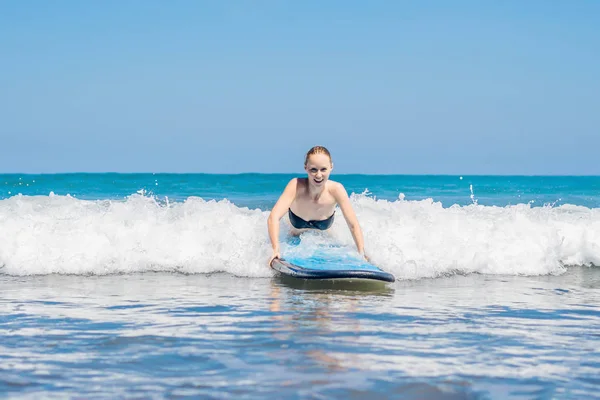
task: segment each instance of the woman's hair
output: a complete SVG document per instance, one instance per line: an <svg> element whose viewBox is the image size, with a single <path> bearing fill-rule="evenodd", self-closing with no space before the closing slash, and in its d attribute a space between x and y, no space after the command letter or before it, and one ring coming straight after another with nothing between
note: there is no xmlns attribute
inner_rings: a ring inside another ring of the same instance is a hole
<svg viewBox="0 0 600 400"><path fill-rule="evenodd" d="M313 146L307 153L305 159L305 166L307 165L309 157L312 155L317 154L324 154L328 156L331 162L331 155L327 148L326 148L322 146Z"/></svg>

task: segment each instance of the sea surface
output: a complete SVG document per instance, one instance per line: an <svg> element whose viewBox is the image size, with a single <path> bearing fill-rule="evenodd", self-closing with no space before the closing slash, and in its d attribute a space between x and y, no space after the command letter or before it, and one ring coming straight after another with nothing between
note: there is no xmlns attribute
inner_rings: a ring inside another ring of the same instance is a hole
<svg viewBox="0 0 600 400"><path fill-rule="evenodd" d="M209 175L205 174L108 174L0 175L0 398L222 398L475 399L516 398L600 399L600 177L333 175L346 187L364 233L367 254L373 263L396 276L397 282L376 288L319 284L281 279L266 265L271 252L265 223L270 210L292 175L274 174ZM292 248L285 244L290 226L286 218L281 220L282 255L309 253L325 245L355 255L356 249L340 212L327 232L307 232Z"/></svg>

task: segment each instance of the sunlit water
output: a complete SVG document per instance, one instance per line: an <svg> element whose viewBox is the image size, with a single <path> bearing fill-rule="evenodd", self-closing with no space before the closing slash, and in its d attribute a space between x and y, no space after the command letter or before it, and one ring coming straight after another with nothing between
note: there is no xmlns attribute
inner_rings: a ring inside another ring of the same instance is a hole
<svg viewBox="0 0 600 400"><path fill-rule="evenodd" d="M505 277L476 275L398 282L378 290L361 291L325 288L297 287L276 279L246 279L225 274L191 275L156 273L93 277L73 276L2 277L0 281L0 389L5 396L22 398L105 397L169 398L191 396L214 398L310 397L371 398L395 396L410 398L588 398L597 396L600 383L600 270L576 267L562 276L526 277Z"/></svg>

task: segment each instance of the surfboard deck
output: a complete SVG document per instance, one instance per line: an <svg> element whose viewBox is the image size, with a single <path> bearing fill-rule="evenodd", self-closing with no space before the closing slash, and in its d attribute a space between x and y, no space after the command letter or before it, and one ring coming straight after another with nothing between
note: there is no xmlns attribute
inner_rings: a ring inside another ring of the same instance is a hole
<svg viewBox="0 0 600 400"><path fill-rule="evenodd" d="M317 258L309 258L303 259L274 259L271 265L273 269L283 275L300 279L317 280L356 281L368 281L391 282L395 282L395 277L391 274L381 270L375 266L367 263L353 264L338 264Z"/></svg>

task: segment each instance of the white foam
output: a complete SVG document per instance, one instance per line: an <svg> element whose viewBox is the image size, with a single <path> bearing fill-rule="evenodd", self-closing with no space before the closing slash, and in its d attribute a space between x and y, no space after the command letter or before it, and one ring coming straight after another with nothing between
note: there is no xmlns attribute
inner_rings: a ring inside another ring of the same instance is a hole
<svg viewBox="0 0 600 400"><path fill-rule="evenodd" d="M206 273L225 271L239 276L266 277L273 273L266 265L271 250L266 227L268 212L239 207L228 201L208 201L195 197L176 203L135 193L124 201L88 201L53 194L49 196L15 196L0 202L0 272L13 275L26 275L56 273L71 274L103 274L151 271L174 271L186 273ZM446 208L432 200L406 201L401 195L397 201L377 200L364 193L351 198L364 233L367 253L373 262L402 280L462 273L525 275L561 274L567 265L600 265L600 210L570 205L537 207L526 204L503 207L489 207L476 204ZM324 240L347 246L349 252L355 251L352 238L339 211L332 229L326 233L318 232L306 234L301 245L308 252ZM282 239L290 227L285 218L282 222Z"/></svg>
<svg viewBox="0 0 600 400"><path fill-rule="evenodd" d="M187 273L204 273L224 271L243 276L269 276L270 271L266 265L270 248L265 232L267 212L238 207L227 201L205 201L199 198L190 198L183 203L162 204L154 198L136 194L123 201L85 201L66 196L16 196L0 202L0 265L4 265L1 272L16 275L59 273L72 274L102 274L147 271L177 271Z"/></svg>
<svg viewBox="0 0 600 400"><path fill-rule="evenodd" d="M600 247L595 243L600 243L600 210L568 205L557 207L546 206L533 208L528 204L500 207L481 206L476 203L465 207L455 206L445 208L430 199L421 201L380 201L358 195L353 201L364 231L368 253L374 263L402 278L436 277L442 275L456 273L475 273L519 275L541 275L562 273L567 265L600 265Z"/></svg>

